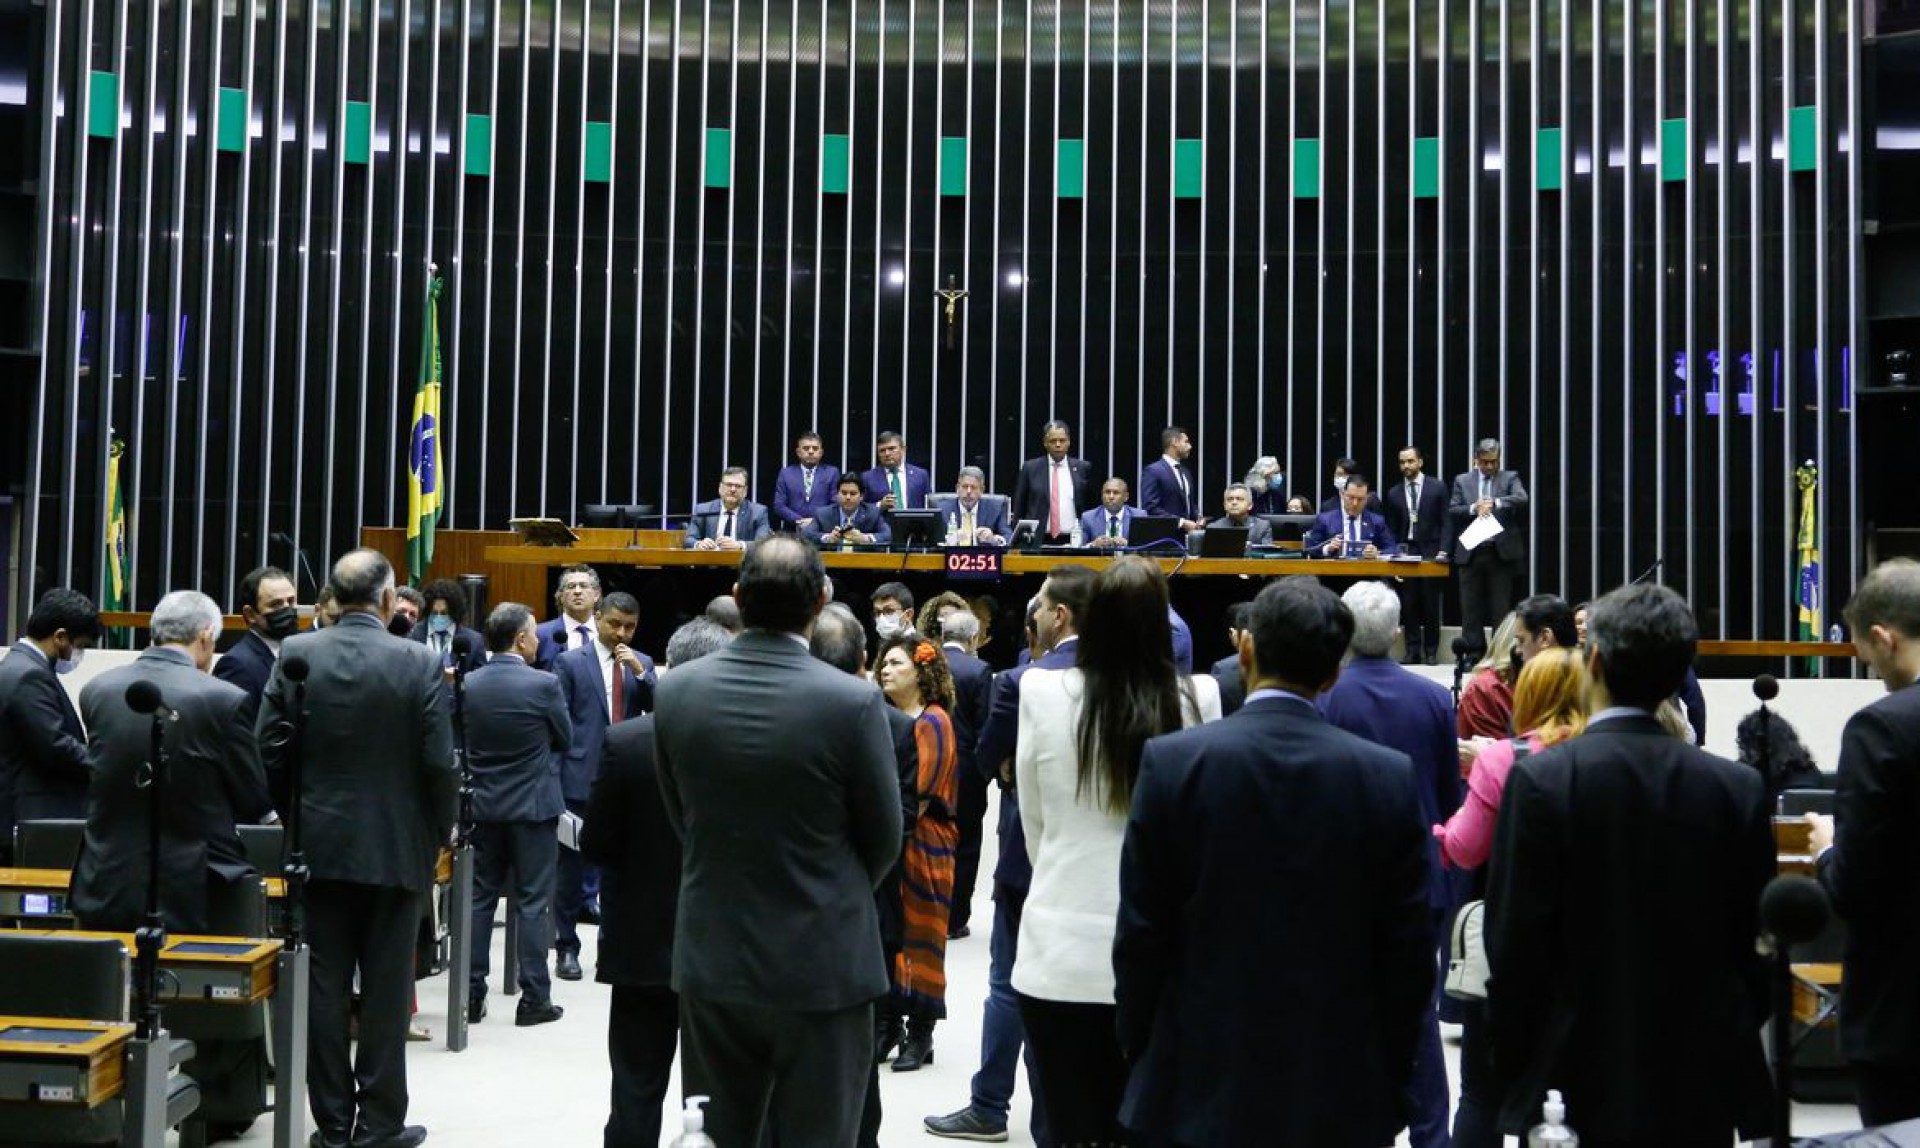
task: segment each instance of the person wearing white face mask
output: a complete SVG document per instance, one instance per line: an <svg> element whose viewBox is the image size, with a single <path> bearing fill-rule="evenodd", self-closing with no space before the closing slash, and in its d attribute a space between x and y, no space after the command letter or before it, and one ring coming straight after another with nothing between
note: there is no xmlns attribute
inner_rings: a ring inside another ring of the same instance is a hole
<svg viewBox="0 0 1920 1148"><path fill-rule="evenodd" d="M25 635L0 662L0 860L10 861L14 825L21 820L84 817L90 775L85 733L73 705L57 676L71 672L102 633L98 610L91 600L71 589L53 589L40 599L29 617Z"/></svg>
<svg viewBox="0 0 1920 1148"><path fill-rule="evenodd" d="M901 582L888 582L875 589L870 598L873 611L875 631L882 641L896 636L914 633L915 600L911 591Z"/></svg>
<svg viewBox="0 0 1920 1148"><path fill-rule="evenodd" d="M1341 500L1349 477L1362 471L1360 463L1352 457L1344 457L1335 460L1332 477L1334 494L1320 504L1319 514L1340 510ZM1376 514L1383 513L1378 493L1370 491L1364 509Z"/></svg>

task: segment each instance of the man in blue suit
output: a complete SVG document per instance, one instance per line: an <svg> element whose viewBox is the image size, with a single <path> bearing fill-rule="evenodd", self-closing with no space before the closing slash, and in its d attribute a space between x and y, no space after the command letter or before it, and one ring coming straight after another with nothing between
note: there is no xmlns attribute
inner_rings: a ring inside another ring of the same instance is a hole
<svg viewBox="0 0 1920 1148"><path fill-rule="evenodd" d="M1331 592L1310 579L1282 579L1266 586L1252 604L1239 652L1250 692L1244 706L1230 718L1152 739L1144 749L1125 836L1113 957L1120 1042L1132 1069L1119 1116L1143 1144L1373 1145L1391 1143L1401 1126L1421 1015L1430 1007L1435 968L1429 894L1430 832L1419 811L1412 766L1404 754L1375 746L1325 722L1312 701L1337 680L1353 624L1348 610Z"/></svg>
<svg viewBox="0 0 1920 1148"><path fill-rule="evenodd" d="M771 532L765 508L746 498L749 481L748 471L739 467L729 467L721 472L717 498L696 505L685 529L682 548L704 550L743 550L747 544L765 539Z"/></svg>
<svg viewBox="0 0 1920 1148"><path fill-rule="evenodd" d="M925 469L905 461L904 442L898 431L883 431L877 438L875 448L876 466L862 473L866 501L878 505L883 512L890 513L897 509L922 509L926 507L931 487L929 474Z"/></svg>
<svg viewBox="0 0 1920 1148"><path fill-rule="evenodd" d="M1127 544L1129 531L1133 521L1141 513L1128 504L1129 488L1123 478L1111 477L1103 484L1101 495L1102 505L1081 515L1081 532L1084 544L1087 548L1102 549L1124 548Z"/></svg>
<svg viewBox="0 0 1920 1148"><path fill-rule="evenodd" d="M1400 545L1382 515L1368 509L1369 483L1364 475L1350 474L1341 493L1341 510L1322 513L1302 541L1307 555L1318 557L1379 558L1398 553Z"/></svg>
<svg viewBox="0 0 1920 1148"><path fill-rule="evenodd" d="M798 533L817 517L816 512L832 508L840 472L837 467L822 463L823 441L817 432L809 431L799 436L794 443L795 463L784 467L777 476L772 506L773 523L776 529Z"/></svg>
<svg viewBox="0 0 1920 1148"><path fill-rule="evenodd" d="M878 507L864 503L861 479L847 474L838 480L836 501L818 512L801 529L802 537L821 549L850 549L857 545L884 545L891 541L890 527Z"/></svg>
<svg viewBox="0 0 1920 1148"><path fill-rule="evenodd" d="M281 642L299 632L296 586L289 574L275 567L264 566L247 573L238 585L237 609L246 621L249 629L239 643L214 662L212 676L240 688L248 697L241 714L250 727L257 714L259 703L277 659Z"/></svg>
<svg viewBox="0 0 1920 1148"><path fill-rule="evenodd" d="M1162 456L1146 465L1141 472L1139 490L1141 510L1147 515L1178 518L1181 531L1189 532L1203 528L1206 520L1198 514L1199 500L1196 495L1193 476L1184 463L1192 448L1190 437L1184 428L1170 425L1161 434Z"/></svg>
<svg viewBox="0 0 1920 1148"><path fill-rule="evenodd" d="M554 661L553 672L560 680L572 731L571 743L561 764L562 790L568 811L584 816L608 726L652 710L655 675L652 660L629 645L638 626L639 606L633 595L616 591L602 598L596 608L596 635L593 643L564 653ZM581 979L577 925L588 906L585 866L576 850L561 849L555 895L556 942L556 975L567 980Z"/></svg>
<svg viewBox="0 0 1920 1148"><path fill-rule="evenodd" d="M559 577L559 584L554 596L560 615L539 624L536 630L539 646L533 665L540 670L551 670L553 661L563 652L593 643L595 628L594 612L602 593L600 578L591 565L582 563L562 568Z"/></svg>
<svg viewBox="0 0 1920 1148"><path fill-rule="evenodd" d="M1458 807L1462 798L1451 697L1443 685L1397 666L1388 656L1401 615L1398 598L1384 582L1368 580L1355 583L1341 596L1354 619L1350 659L1334 687L1320 698L1320 709L1330 723L1377 745L1404 753L1413 764L1421 824L1430 826L1444 823ZM1435 1011L1430 1009L1422 1017L1409 1099L1411 1144L1416 1148L1448 1148L1449 1091ZM1450 887L1433 842L1429 840L1428 904L1432 913L1433 951L1436 961L1445 943L1445 925L1451 905Z"/></svg>
<svg viewBox="0 0 1920 1148"><path fill-rule="evenodd" d="M935 508L949 525L950 544L966 546L1006 546L1010 530L1007 515L1007 504L1004 499L986 500L984 496L986 483L984 473L979 467L965 466L958 471L955 483L956 495L937 499Z"/></svg>

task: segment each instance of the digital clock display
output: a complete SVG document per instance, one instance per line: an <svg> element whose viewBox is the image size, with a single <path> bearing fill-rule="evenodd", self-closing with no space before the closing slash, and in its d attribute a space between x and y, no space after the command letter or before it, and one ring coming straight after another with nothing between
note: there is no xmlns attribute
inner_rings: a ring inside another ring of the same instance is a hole
<svg viewBox="0 0 1920 1148"><path fill-rule="evenodd" d="M959 549L946 551L946 573L951 578L959 580L998 580L1002 573L1002 552L996 549Z"/></svg>

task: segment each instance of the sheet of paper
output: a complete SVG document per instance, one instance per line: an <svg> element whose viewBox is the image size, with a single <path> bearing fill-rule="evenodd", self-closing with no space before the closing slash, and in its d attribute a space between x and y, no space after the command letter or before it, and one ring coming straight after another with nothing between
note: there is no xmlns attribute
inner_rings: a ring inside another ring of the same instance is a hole
<svg viewBox="0 0 1920 1148"><path fill-rule="evenodd" d="M1460 545L1463 550L1471 551L1479 546L1503 533L1503 528L1495 516L1489 515L1477 516L1460 537Z"/></svg>
<svg viewBox="0 0 1920 1148"><path fill-rule="evenodd" d="M578 852L579 848L579 838L584 822L578 815L571 811L563 811L557 823L557 836L562 847Z"/></svg>

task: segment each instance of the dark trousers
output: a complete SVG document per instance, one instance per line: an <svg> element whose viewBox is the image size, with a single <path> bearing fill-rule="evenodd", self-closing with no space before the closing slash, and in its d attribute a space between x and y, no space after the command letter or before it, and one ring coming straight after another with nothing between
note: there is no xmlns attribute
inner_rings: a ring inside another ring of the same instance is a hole
<svg viewBox="0 0 1920 1148"><path fill-rule="evenodd" d="M598 871L586 862L577 851L559 848L554 897L555 935L554 950L578 955L581 947L576 928L584 906L598 893ZM584 819L586 812L586 801L566 800L566 808Z"/></svg>
<svg viewBox="0 0 1920 1148"><path fill-rule="evenodd" d="M1040 1000L1020 994L1019 1002L1027 1039L1043 1095L1049 1132L1062 1145L1121 1145L1133 1142L1119 1123L1118 1113L1129 1073L1116 1034L1117 1009L1114 1005Z"/></svg>
<svg viewBox="0 0 1920 1148"><path fill-rule="evenodd" d="M1042 1097L1042 1087L1031 1047L1027 1044L1019 999L1010 982L1025 894L1002 885L996 888L991 936L988 994L983 1010L981 1064L971 1081L971 1104L979 1113L1005 1121L1008 1116L1016 1075L1024 1050L1032 1109L1030 1129L1037 1148L1048 1148L1051 1143Z"/></svg>
<svg viewBox="0 0 1920 1148"><path fill-rule="evenodd" d="M1500 558L1496 553L1476 553L1470 560L1457 567L1462 608L1462 634L1476 658L1487 649L1488 630L1498 626L1517 601L1516 590L1521 580L1521 563ZM1482 545L1490 548L1495 544L1490 542Z"/></svg>
<svg viewBox="0 0 1920 1148"><path fill-rule="evenodd" d="M807 1011L728 1004L682 995L680 999L683 1051L683 1092L711 1096L705 1131L719 1145L760 1146L769 1131L785 1145L843 1145L855 1142L874 1059L873 1009L871 1002L832 1011Z"/></svg>
<svg viewBox="0 0 1920 1148"><path fill-rule="evenodd" d="M1462 1038L1460 1052L1460 1095L1455 1115L1452 1136L1453 1148L1499 1148L1504 1142L1498 1128L1502 1097L1494 1076L1487 1030L1487 1015L1485 1002L1462 1002Z"/></svg>
<svg viewBox="0 0 1920 1148"><path fill-rule="evenodd" d="M610 1115L604 1132L604 1148L657 1148L661 1137L663 1110L679 1031L679 1004L677 995L667 986L616 985L612 985L608 1026L608 1053L611 1072Z"/></svg>
<svg viewBox="0 0 1920 1148"><path fill-rule="evenodd" d="M311 942L308 1084L311 1110L318 1129L330 1139L386 1137L400 1132L408 1109L405 1048L414 987L414 940L422 910L422 893L398 888L314 879L306 888L305 903ZM361 995L358 1046L350 1067L349 1008L357 971Z"/></svg>
<svg viewBox="0 0 1920 1148"><path fill-rule="evenodd" d="M1447 941L1446 930L1450 915L1436 910L1434 955L1436 963L1435 985L1429 1007L1422 1015L1413 1069L1408 1088L1409 1135L1412 1148L1449 1148L1451 1142L1448 1117L1450 1092L1438 1024L1437 1010L1444 978L1438 971L1439 955Z"/></svg>
<svg viewBox="0 0 1920 1148"><path fill-rule="evenodd" d="M1849 1065L1854 1075L1859 1110L1863 1126L1874 1127L1920 1118L1920 1059L1903 1062L1853 1062Z"/></svg>
<svg viewBox="0 0 1920 1148"><path fill-rule="evenodd" d="M949 934L968 925L979 870L984 836L984 820L988 806L988 780L968 761L960 766L957 818L960 833L956 851L956 864L949 919Z"/></svg>
<svg viewBox="0 0 1920 1148"><path fill-rule="evenodd" d="M482 1000L487 993L493 920L498 900L511 874L517 930L516 952L509 957L516 962L516 978L521 994L521 1007L537 1007L550 1001L550 979L546 956L553 934L552 906L559 849L554 818L537 822L476 822L472 838L475 852L472 928L473 947L469 979L469 998Z"/></svg>
<svg viewBox="0 0 1920 1148"><path fill-rule="evenodd" d="M1401 618L1406 655L1425 659L1437 655L1440 649L1442 593L1444 578L1407 578L1399 581L1396 586L1401 606Z"/></svg>

